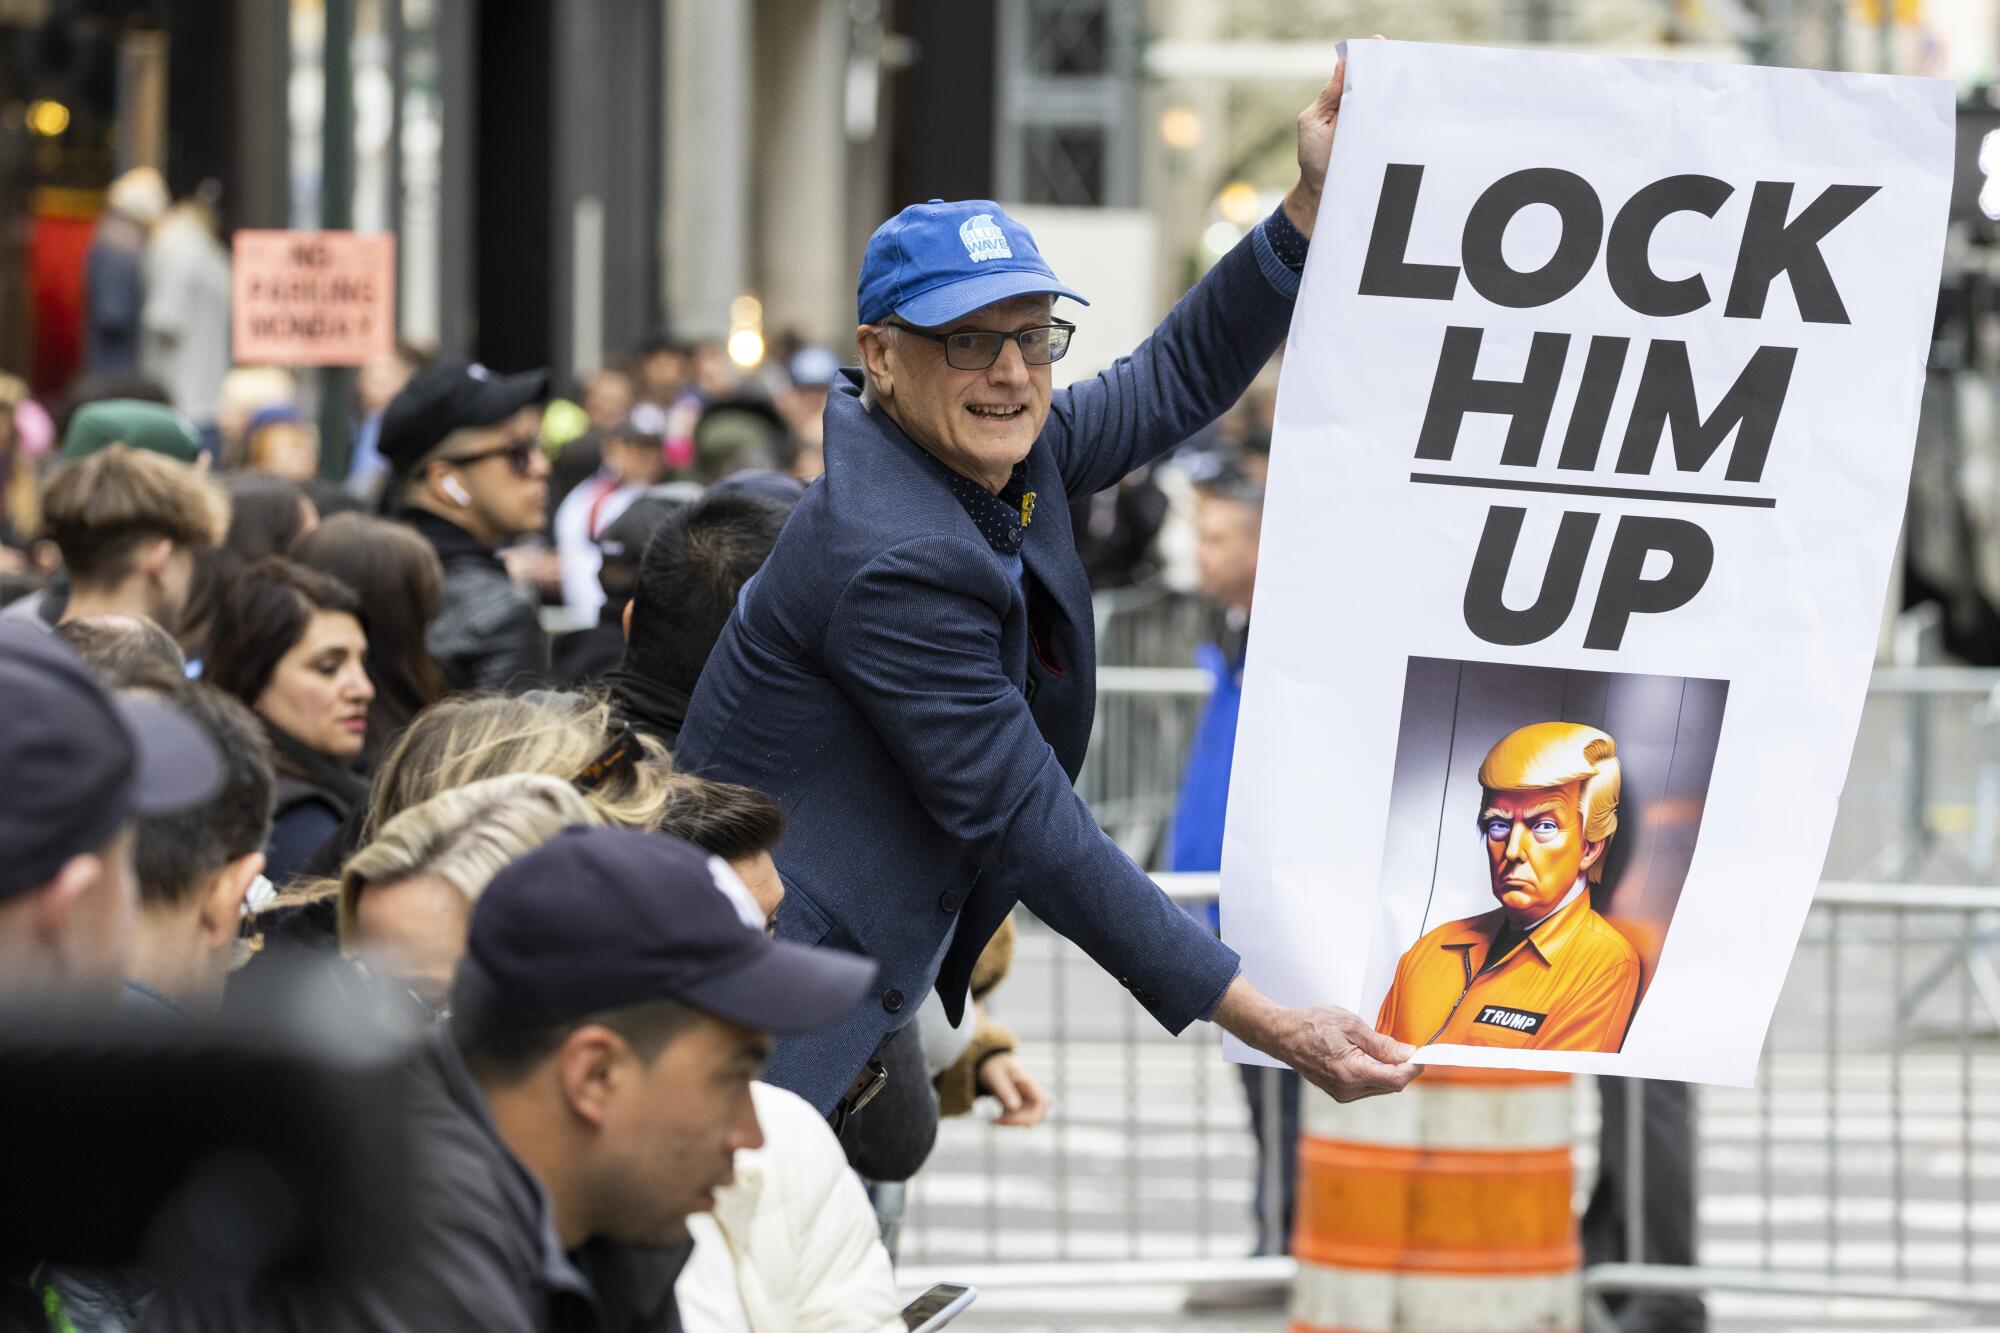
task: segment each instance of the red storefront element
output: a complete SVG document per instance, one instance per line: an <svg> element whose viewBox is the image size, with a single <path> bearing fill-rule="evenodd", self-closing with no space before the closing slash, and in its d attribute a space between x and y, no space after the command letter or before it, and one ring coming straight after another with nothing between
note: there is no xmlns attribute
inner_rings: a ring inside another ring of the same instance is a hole
<svg viewBox="0 0 2000 1333"><path fill-rule="evenodd" d="M40 395L61 391L81 369L84 308L84 264L102 198L96 192L48 189L38 191L27 256L28 283L34 354L30 375L33 390Z"/></svg>

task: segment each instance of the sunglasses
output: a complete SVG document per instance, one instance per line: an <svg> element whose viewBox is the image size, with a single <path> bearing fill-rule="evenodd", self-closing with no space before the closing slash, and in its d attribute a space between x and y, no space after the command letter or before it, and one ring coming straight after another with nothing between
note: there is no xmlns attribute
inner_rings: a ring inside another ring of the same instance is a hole
<svg viewBox="0 0 2000 1333"><path fill-rule="evenodd" d="M1008 332L992 331L971 331L940 334L891 320L889 326L944 345L947 362L952 368L969 371L984 370L994 364L1007 342L1012 341L1018 345L1025 365L1046 365L1061 359L1066 353L1076 325L1062 321Z"/></svg>
<svg viewBox="0 0 2000 1333"><path fill-rule="evenodd" d="M533 471L534 459L538 451L537 443L532 439L513 441L503 446L467 455L447 457L441 460L456 466L468 466L494 458L505 458L514 475L526 477Z"/></svg>

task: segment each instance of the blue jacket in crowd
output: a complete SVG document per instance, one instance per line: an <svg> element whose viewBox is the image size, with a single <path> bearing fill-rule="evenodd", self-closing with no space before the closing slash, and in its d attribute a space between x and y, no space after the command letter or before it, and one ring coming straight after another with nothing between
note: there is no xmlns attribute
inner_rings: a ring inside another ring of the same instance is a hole
<svg viewBox="0 0 2000 1333"><path fill-rule="evenodd" d="M882 966L873 999L832 1029L779 1041L767 1078L829 1111L885 1037L910 1020L933 984L954 1020L961 1012L974 959L1017 900L1085 950L1172 1032L1211 1014L1239 968L1235 954L1174 905L1100 829L1072 787L1093 722L1095 662L1091 593L1076 552L1066 502L1104 489L1228 409L1286 335L1298 282L1260 226L1217 265L1128 359L1055 395L1049 420L1027 459L1026 489L1038 495L1020 552L1025 574L990 545L953 493L946 471L881 412L863 407L856 371L837 382L825 416L825 477L807 491L764 569L747 585L694 693L675 759L687 770L764 789L782 803L789 823L776 858L787 891L776 929L782 938L863 952Z"/></svg>
<svg viewBox="0 0 2000 1333"><path fill-rule="evenodd" d="M1243 661L1231 659L1220 645L1204 644L1196 652L1196 664L1212 676L1213 686L1190 747L1171 831L1169 866L1175 872L1215 872L1221 868L1222 844L1235 737L1242 694Z"/></svg>

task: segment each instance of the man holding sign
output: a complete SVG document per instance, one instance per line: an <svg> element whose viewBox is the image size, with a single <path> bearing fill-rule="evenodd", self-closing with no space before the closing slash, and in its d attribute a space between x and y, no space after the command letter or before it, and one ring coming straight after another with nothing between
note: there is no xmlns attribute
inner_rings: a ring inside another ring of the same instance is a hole
<svg viewBox="0 0 2000 1333"><path fill-rule="evenodd" d="M1224 849L1224 933L1257 983L1284 999L1353 1005L1441 1063L1748 1083L1823 861L1865 691L1907 483L1942 254L1953 149L1953 89L1937 80L1372 42L1352 47L1331 190L1298 302L1279 397L1258 587ZM1466 817L1477 811L1487 858L1466 855Z"/></svg>
<svg viewBox="0 0 2000 1333"><path fill-rule="evenodd" d="M883 965L874 1001L823 1034L780 1042L768 1076L841 1119L873 1093L872 1055L913 1017L933 986L956 1022L974 959L1018 900L1089 953L1170 1031L1207 1018L1344 1100L1400 1089L1415 1075L1408 1050L1345 1009L1277 1005L1239 975L1237 956L1171 902L1098 827L1073 788L1095 712L1091 597L1069 528L1068 500L1104 489L1229 408L1285 336L1324 177L1342 90L1338 73L1298 123L1300 177L1284 204L1214 268L1134 354L1093 379L1053 392L1049 365L1066 351L1074 326L1053 315L1055 297L1079 298L1047 268L1027 231L989 201L914 205L877 230L861 266L857 339L866 372L836 385L826 412L825 477L807 492L761 574L746 587L696 689L675 756L684 767L769 791L787 807L788 832L775 857L788 889L776 926L780 937L865 951Z"/></svg>

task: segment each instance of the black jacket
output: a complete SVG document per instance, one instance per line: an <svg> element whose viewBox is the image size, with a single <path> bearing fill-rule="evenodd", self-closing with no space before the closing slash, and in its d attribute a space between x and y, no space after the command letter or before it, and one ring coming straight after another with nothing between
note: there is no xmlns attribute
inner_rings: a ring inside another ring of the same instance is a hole
<svg viewBox="0 0 2000 1333"><path fill-rule="evenodd" d="M639 732L659 740L670 755L675 751L688 708L689 696L687 692L647 674L639 668L628 651L623 663L605 676L604 681L618 717Z"/></svg>
<svg viewBox="0 0 2000 1333"><path fill-rule="evenodd" d="M429 651L453 689L496 689L540 682L549 675L550 654L535 604L513 583L499 555L460 526L426 511L411 509L399 516L433 544L444 570L442 610L425 635Z"/></svg>
<svg viewBox="0 0 2000 1333"><path fill-rule="evenodd" d="M323 1333L480 1330L484 1333L680 1333L673 1286L692 1246L663 1250L591 1242L569 1254L562 1252L540 1184L506 1146L487 1111L485 1100L446 1030L439 1029L428 1037L412 1062L408 1116L412 1165L416 1171L408 1203L417 1240L401 1270L333 1288L273 1287L249 1293L192 1293L163 1289L141 1329Z"/></svg>
<svg viewBox="0 0 2000 1333"><path fill-rule="evenodd" d="M267 724L266 731L272 743L276 781L272 831L267 847L266 877L278 885L306 872L307 863L314 853L350 816L365 809L369 787L360 774L339 761L312 750L278 728Z"/></svg>

